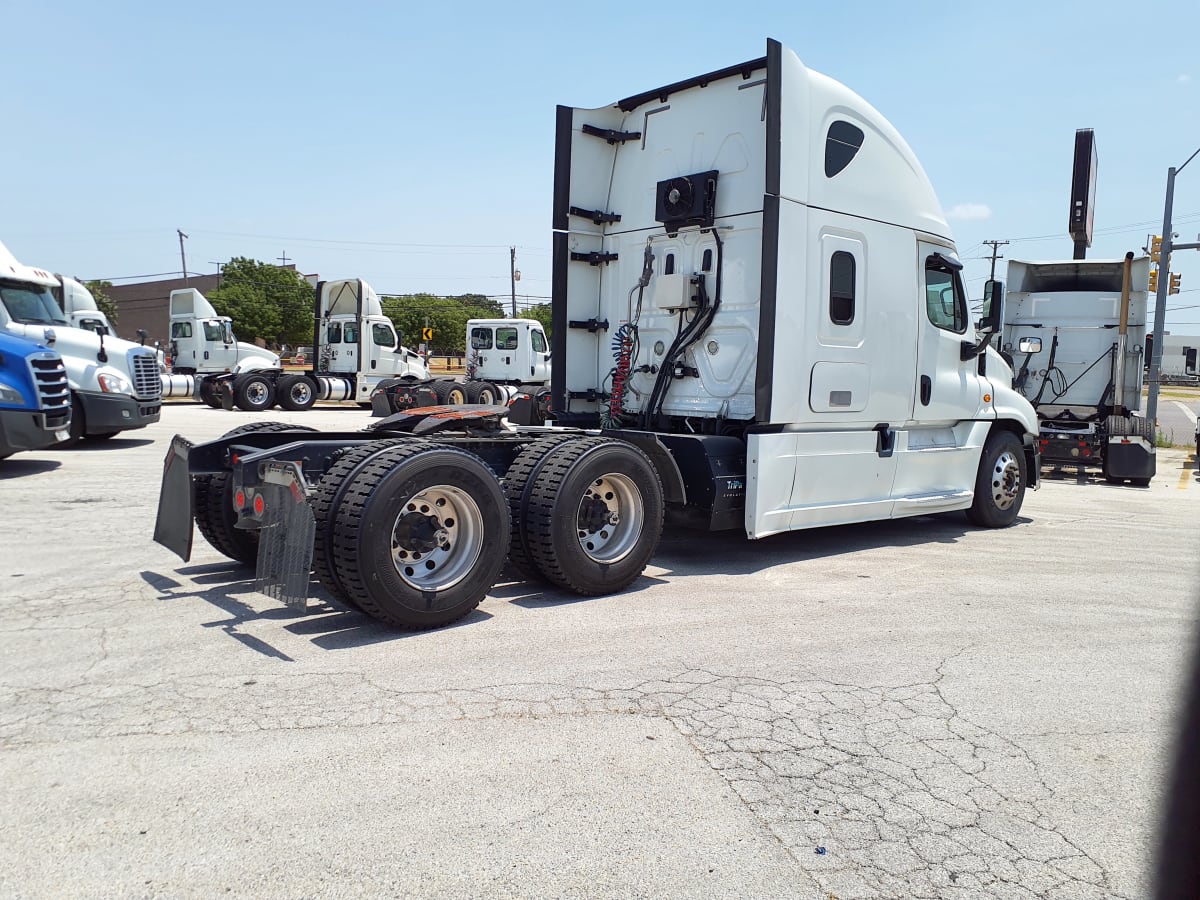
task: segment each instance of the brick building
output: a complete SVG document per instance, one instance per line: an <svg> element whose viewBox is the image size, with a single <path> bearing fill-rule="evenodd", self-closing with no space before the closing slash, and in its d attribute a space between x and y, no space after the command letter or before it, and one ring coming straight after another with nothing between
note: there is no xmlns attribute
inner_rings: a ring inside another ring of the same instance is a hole
<svg viewBox="0 0 1200 900"><path fill-rule="evenodd" d="M145 329L148 334L147 345L154 346L156 341L165 348L169 341L169 322L168 299L171 291L186 287L194 288L206 294L218 287L219 275L190 275L186 283L182 277L171 279L116 285L106 291L118 306L119 316L116 326L119 333L127 339L134 339L138 329Z"/></svg>

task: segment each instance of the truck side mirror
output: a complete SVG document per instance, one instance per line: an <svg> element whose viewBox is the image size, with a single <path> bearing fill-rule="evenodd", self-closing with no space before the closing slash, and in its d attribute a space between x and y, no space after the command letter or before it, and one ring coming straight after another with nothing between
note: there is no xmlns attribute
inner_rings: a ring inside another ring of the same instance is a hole
<svg viewBox="0 0 1200 900"><path fill-rule="evenodd" d="M139 339L140 344L144 346L148 337L148 331L145 329L137 329L136 334Z"/></svg>
<svg viewBox="0 0 1200 900"><path fill-rule="evenodd" d="M982 312L982 318L979 324L979 332L986 334L997 334L1001 329L1003 318L1003 307L1004 287L1003 283L989 278L984 287L984 296Z"/></svg>
<svg viewBox="0 0 1200 900"><path fill-rule="evenodd" d="M1042 347L1042 341L1040 337L1026 337L1020 339L1018 343L1018 349L1020 353L1027 354L1035 354L1040 352Z"/></svg>

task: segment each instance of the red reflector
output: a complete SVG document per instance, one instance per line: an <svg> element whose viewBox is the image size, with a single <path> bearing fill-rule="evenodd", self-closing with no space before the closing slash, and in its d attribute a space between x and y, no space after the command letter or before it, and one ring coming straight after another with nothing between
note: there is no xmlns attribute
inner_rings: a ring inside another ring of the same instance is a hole
<svg viewBox="0 0 1200 900"><path fill-rule="evenodd" d="M244 491L239 489L235 495L235 506L239 511L245 507L245 495Z"/></svg>
<svg viewBox="0 0 1200 900"><path fill-rule="evenodd" d="M1086 456L1090 456L1090 449L1085 448L1083 451L1083 456L1088 457Z"/></svg>
<svg viewBox="0 0 1200 900"><path fill-rule="evenodd" d="M256 495L253 501L253 505L255 514L260 515L264 512L265 506L262 495Z"/></svg>

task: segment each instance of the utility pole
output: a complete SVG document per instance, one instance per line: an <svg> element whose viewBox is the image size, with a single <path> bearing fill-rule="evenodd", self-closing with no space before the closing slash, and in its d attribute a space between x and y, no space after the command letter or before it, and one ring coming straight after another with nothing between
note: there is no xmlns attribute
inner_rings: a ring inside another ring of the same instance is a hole
<svg viewBox="0 0 1200 900"><path fill-rule="evenodd" d="M1157 287L1153 336L1152 356L1150 366L1146 418L1157 426L1157 410L1163 351L1163 337L1167 299L1170 283L1169 261L1172 249L1200 249L1200 242L1174 245L1172 230L1173 196L1176 175L1200 152L1200 147L1177 169L1173 167L1168 169L1161 248L1159 256L1159 277Z"/></svg>
<svg viewBox="0 0 1200 900"><path fill-rule="evenodd" d="M998 253L998 248L1009 244L1008 240L986 240L981 242L987 245L991 245L992 249L991 254L991 270L990 279L994 281L995 275L995 267L998 259L1003 259L1004 257Z"/></svg>
<svg viewBox="0 0 1200 900"><path fill-rule="evenodd" d="M286 267L289 260L284 250L282 255L283 256L276 258L280 260L282 266Z"/></svg>
<svg viewBox="0 0 1200 900"><path fill-rule="evenodd" d="M518 276L515 264L516 251L514 246L510 246L510 271L511 301L512 317L517 318L516 301L515 286Z"/></svg>
<svg viewBox="0 0 1200 900"><path fill-rule="evenodd" d="M177 229L177 233L179 237L179 241L184 282L185 286L188 284L188 276L184 246L184 240L190 236Z"/></svg>
<svg viewBox="0 0 1200 900"><path fill-rule="evenodd" d="M216 265L218 277L218 289L221 287L223 279L222 280L224 263L216 261L209 261L209 264Z"/></svg>

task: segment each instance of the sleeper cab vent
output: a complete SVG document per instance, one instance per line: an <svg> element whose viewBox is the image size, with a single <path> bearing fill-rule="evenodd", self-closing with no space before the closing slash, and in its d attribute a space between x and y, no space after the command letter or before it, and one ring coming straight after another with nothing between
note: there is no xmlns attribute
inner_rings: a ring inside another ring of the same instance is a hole
<svg viewBox="0 0 1200 900"><path fill-rule="evenodd" d="M831 178L841 172L853 159L863 144L864 132L859 128L845 121L835 121L830 125L827 135L825 153L825 176Z"/></svg>
<svg viewBox="0 0 1200 900"><path fill-rule="evenodd" d="M656 190L656 220L663 223L668 234L676 232L682 227L690 225L709 227L713 225L715 218L715 199L718 176L717 169L705 172L673 178L658 182Z"/></svg>

